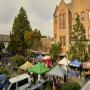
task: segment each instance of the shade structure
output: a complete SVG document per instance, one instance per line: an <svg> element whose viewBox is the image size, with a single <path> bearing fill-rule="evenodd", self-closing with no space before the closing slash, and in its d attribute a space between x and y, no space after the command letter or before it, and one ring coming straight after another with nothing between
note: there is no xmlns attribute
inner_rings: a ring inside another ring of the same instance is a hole
<svg viewBox="0 0 90 90"><path fill-rule="evenodd" d="M47 55L45 56L40 60L42 60L42 64L43 62L47 67L48 65L48 67L52 65L52 61L50 56Z"/></svg>
<svg viewBox="0 0 90 90"><path fill-rule="evenodd" d="M82 67L86 69L90 69L90 61L86 62L84 62L82 66Z"/></svg>
<svg viewBox="0 0 90 90"><path fill-rule="evenodd" d="M68 65L70 62L68 59L64 58L57 63L63 65Z"/></svg>
<svg viewBox="0 0 90 90"><path fill-rule="evenodd" d="M49 69L43 65L43 64L39 62L40 63L38 63L31 68L27 70L29 71L27 72L32 72L36 74L41 74L47 72Z"/></svg>
<svg viewBox="0 0 90 90"><path fill-rule="evenodd" d="M69 65L72 66L76 67L80 67L81 65L81 63L76 59L72 61L72 63L71 61Z"/></svg>
<svg viewBox="0 0 90 90"><path fill-rule="evenodd" d="M34 59L40 60L44 57L41 55L38 56Z"/></svg>
<svg viewBox="0 0 90 90"><path fill-rule="evenodd" d="M42 60L52 59L51 58L51 57L47 55L43 57Z"/></svg>
<svg viewBox="0 0 90 90"><path fill-rule="evenodd" d="M33 66L28 60L27 62L20 66L19 68L23 70L27 70L27 69L32 67Z"/></svg>
<svg viewBox="0 0 90 90"><path fill-rule="evenodd" d="M45 74L51 76L56 76L64 78L65 72L65 71L61 66L60 68L58 64L57 66L56 66L50 70L50 71Z"/></svg>

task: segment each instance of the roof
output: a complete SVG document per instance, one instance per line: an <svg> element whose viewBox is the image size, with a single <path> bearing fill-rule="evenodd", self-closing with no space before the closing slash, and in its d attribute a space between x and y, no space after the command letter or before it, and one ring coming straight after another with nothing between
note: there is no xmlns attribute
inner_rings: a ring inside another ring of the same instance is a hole
<svg viewBox="0 0 90 90"><path fill-rule="evenodd" d="M70 65L69 63L70 66L79 67L81 66L81 62L80 62L76 59L72 61L71 61Z"/></svg>
<svg viewBox="0 0 90 90"><path fill-rule="evenodd" d="M64 2L68 9L71 10L71 3L67 3L63 0L61 0L60 4L59 5L58 7L57 5L54 12L54 16L55 16L57 11L61 3Z"/></svg>
<svg viewBox="0 0 90 90"><path fill-rule="evenodd" d="M29 75L27 74L23 74L15 77L13 77L8 80L12 83L14 83L26 78L29 78Z"/></svg>
<svg viewBox="0 0 90 90"><path fill-rule="evenodd" d="M50 70L50 71L46 73L46 75L53 76L53 75L56 76L64 78L65 71L63 67L59 67L58 65L56 66Z"/></svg>
<svg viewBox="0 0 90 90"><path fill-rule="evenodd" d="M10 41L10 37L11 36L7 35L0 34L0 41L2 41L6 42Z"/></svg>

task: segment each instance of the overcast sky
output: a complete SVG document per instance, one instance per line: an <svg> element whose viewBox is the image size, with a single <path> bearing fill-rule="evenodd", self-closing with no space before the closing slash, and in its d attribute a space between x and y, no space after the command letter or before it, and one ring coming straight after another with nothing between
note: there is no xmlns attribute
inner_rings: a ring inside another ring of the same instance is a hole
<svg viewBox="0 0 90 90"><path fill-rule="evenodd" d="M12 29L13 21L14 21L14 17L17 16L17 15L19 12L21 6L23 6L27 13L28 19L30 22L31 27L34 29L36 28L40 30L43 35L53 36L53 15L56 5L58 5L60 2L60 0L0 0L0 34L4 34L8 35L6 34L10 35L9 34ZM70 2L70 0L65 0L66 2Z"/></svg>

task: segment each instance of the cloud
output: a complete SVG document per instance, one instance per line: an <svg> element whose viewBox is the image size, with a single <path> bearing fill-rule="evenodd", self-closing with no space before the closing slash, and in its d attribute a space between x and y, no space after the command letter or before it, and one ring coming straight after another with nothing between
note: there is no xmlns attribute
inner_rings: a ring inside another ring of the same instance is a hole
<svg viewBox="0 0 90 90"><path fill-rule="evenodd" d="M0 0L0 33L5 34L10 34L8 33L12 30L13 20L14 22L14 17L17 16L17 15L19 12L20 7L23 6L25 9L27 13L29 21L30 21L31 26L33 29L36 28L40 30L43 35L47 35L52 36L53 34L53 15L56 5L58 5L60 2L60 0ZM68 2L71 0L66 0L64 1Z"/></svg>

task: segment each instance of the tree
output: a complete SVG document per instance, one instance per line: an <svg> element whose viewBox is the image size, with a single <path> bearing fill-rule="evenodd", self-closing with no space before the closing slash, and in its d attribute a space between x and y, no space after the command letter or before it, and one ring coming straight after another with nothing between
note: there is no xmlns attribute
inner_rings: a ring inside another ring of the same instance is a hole
<svg viewBox="0 0 90 90"><path fill-rule="evenodd" d="M24 38L27 45L29 49L35 49L33 50L40 49L41 45L41 35L40 31L39 31L36 29L31 32L29 31L25 33Z"/></svg>
<svg viewBox="0 0 90 90"><path fill-rule="evenodd" d="M18 67L25 63L25 58L23 56L17 55L12 57L11 56L10 60L12 64L14 67Z"/></svg>
<svg viewBox="0 0 90 90"><path fill-rule="evenodd" d="M24 8L22 6L19 13L17 16L18 17L15 17L12 29L12 32L10 34L10 40L8 48L9 51L17 53L24 53L24 52L27 47L25 42L24 35L27 31L32 31L29 21L28 21L26 12Z"/></svg>
<svg viewBox="0 0 90 90"><path fill-rule="evenodd" d="M56 42L58 43L51 44L50 51L49 49L49 54L54 62L57 60L58 56L59 53L60 55L61 50L61 46L60 42Z"/></svg>
<svg viewBox="0 0 90 90"><path fill-rule="evenodd" d="M70 49L68 53L69 59L78 59L82 61L84 61L85 57L84 59L85 56L86 50L86 40L87 42L85 34L85 29L83 25L80 21L80 19L79 15L77 15L75 24L73 26L73 30L71 32L71 36Z"/></svg>
<svg viewBox="0 0 90 90"><path fill-rule="evenodd" d="M8 69L4 67L0 67L0 74L10 75L9 74L9 70Z"/></svg>

